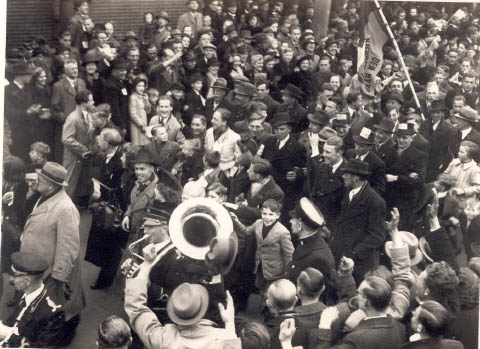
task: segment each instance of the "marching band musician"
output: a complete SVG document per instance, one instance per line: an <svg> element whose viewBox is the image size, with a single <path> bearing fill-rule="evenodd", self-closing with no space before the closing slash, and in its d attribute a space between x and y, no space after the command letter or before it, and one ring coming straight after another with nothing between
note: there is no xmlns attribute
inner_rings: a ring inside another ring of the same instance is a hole
<svg viewBox="0 0 480 349"><path fill-rule="evenodd" d="M215 244L204 260L196 260L185 255L172 243L168 225L172 211L176 208L174 204L154 200L152 206L147 207L144 219L144 233L149 236L148 241L154 245L157 256L149 274L150 284L147 294L147 304L155 313L160 321L164 323L170 322L166 309L167 302L174 289L185 282L201 284L208 290L209 296L212 301L207 311L206 318L217 322L221 319L216 304L225 300L225 292L223 286L223 278L219 275L228 273L234 262L238 249L238 240L234 234L226 241L215 239Z"/></svg>
<svg viewBox="0 0 480 349"><path fill-rule="evenodd" d="M63 310L63 306L45 286L43 282L43 274L49 267L48 262L43 258L33 253L15 252L12 256L12 269L13 275L9 278L16 290L23 293L21 300L15 307L15 311L4 324L0 322L0 347L50 347L60 344L57 339L59 339L65 323L65 314Z"/></svg>

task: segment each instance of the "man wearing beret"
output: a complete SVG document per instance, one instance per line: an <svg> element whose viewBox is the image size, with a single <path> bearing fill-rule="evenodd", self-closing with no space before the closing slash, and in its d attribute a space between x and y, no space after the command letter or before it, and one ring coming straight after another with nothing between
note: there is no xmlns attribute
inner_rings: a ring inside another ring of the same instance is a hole
<svg viewBox="0 0 480 349"><path fill-rule="evenodd" d="M355 263L353 275L358 285L362 281L365 273L370 270L379 265L379 249L382 247L386 237L386 229L385 225L386 213L386 206L385 202L370 186L367 180L370 173L368 163L358 159L351 159L344 170L343 176L346 192L341 205L341 211L338 221L338 227L331 243L332 251L338 265L343 255L353 259Z"/></svg>
<svg viewBox="0 0 480 349"><path fill-rule="evenodd" d="M74 330L79 320L79 315L85 304L84 294L82 284L79 256L80 252L80 240L79 233L80 215L74 204L65 191L67 174L67 170L59 164L52 162L46 162L42 169L37 169L38 177L37 190L41 195L32 212L27 219L22 237L20 251L29 254L35 254L46 260L49 266L44 275L45 287L60 300L65 304L65 320L71 324L71 329Z"/></svg>
<svg viewBox="0 0 480 349"><path fill-rule="evenodd" d="M63 305L45 286L43 282L43 274L49 267L48 261L35 254L20 252L15 252L12 256L12 274L10 277L10 283L14 286L16 291L23 293L21 300L16 306L15 310L4 324L0 322L0 346L5 347L49 347L59 345L62 332L62 328L65 322L65 317Z"/></svg>

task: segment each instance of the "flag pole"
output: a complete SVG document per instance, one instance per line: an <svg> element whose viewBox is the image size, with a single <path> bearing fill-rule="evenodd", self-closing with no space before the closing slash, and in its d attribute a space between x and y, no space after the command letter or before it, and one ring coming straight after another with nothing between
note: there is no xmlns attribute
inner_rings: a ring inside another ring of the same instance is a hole
<svg viewBox="0 0 480 349"><path fill-rule="evenodd" d="M387 32L393 42L395 48L399 56L401 66L404 72L406 77L409 84L410 89L412 93L417 107L420 111L421 116L423 121L425 118L421 110L421 106L409 74L399 47L397 42L389 25L384 15L378 0L374 0L377 9L383 22L383 23L387 30Z"/></svg>

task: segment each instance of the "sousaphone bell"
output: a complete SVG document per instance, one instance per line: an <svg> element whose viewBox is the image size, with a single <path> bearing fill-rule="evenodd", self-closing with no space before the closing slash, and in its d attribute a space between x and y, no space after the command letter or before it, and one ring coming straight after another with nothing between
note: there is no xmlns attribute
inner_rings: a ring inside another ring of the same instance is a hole
<svg viewBox="0 0 480 349"><path fill-rule="evenodd" d="M195 198L183 202L174 210L169 221L169 230L171 241L181 253L191 258L198 260L204 260L206 254L209 250L210 243L214 237L224 238L228 239L233 231L233 224L229 213L223 206L212 199L204 198Z"/></svg>

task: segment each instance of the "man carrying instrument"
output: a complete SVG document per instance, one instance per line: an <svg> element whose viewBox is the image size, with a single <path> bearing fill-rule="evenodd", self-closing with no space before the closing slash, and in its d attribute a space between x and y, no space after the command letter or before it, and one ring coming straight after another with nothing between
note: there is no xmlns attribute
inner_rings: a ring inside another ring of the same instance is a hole
<svg viewBox="0 0 480 349"><path fill-rule="evenodd" d="M216 244L207 254L208 265L204 259L200 260L191 258L180 251L171 241L168 224L175 205L154 200L153 205L147 207L144 219L144 234L149 236L148 242L154 244L157 255L149 275L150 283L147 294L147 304L154 312L162 323L167 323L171 321L168 317L166 307L169 297L175 288L185 282L201 284L207 288L212 302L207 311L206 317L214 321L219 321L220 317L216 303L225 301L225 294L220 274L226 274L229 270L235 259L238 248L238 240L231 238ZM129 275L134 274L130 271Z"/></svg>

